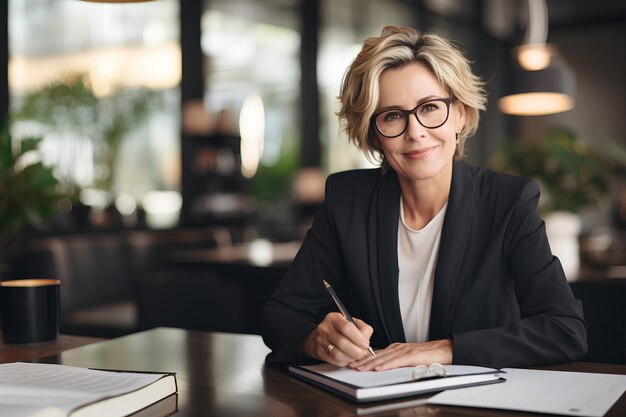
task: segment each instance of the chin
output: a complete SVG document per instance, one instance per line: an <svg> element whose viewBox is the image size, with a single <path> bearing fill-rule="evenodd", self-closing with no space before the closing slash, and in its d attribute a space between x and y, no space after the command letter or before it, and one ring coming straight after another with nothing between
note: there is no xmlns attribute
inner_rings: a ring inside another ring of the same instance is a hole
<svg viewBox="0 0 626 417"><path fill-rule="evenodd" d="M419 164L422 165L418 167L412 166L408 166L400 167L404 169L396 169L395 167L391 166L396 172L399 176L411 181L419 181L428 180L436 177L440 174L445 171L448 165L447 163L439 162L434 163L430 162L426 164ZM449 163L451 164L451 160Z"/></svg>

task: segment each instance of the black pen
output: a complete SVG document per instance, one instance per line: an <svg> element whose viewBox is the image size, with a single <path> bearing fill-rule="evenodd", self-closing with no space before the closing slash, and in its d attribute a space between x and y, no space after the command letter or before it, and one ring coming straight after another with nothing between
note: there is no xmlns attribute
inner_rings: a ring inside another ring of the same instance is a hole
<svg viewBox="0 0 626 417"><path fill-rule="evenodd" d="M341 313L344 317L358 328L356 323L351 315L341 301L330 284L327 281L323 280L324 286L337 306ZM368 349L372 356L377 357L370 345Z"/></svg>

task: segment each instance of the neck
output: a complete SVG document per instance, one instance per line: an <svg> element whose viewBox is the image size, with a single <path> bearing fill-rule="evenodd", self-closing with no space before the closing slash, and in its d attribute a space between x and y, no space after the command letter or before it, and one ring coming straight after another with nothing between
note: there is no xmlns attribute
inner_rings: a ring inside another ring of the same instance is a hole
<svg viewBox="0 0 626 417"><path fill-rule="evenodd" d="M448 201L450 191L452 174L452 164L435 177L425 180L411 181L399 178L402 196L402 201L405 221L410 228L417 230L421 229L425 226L438 214Z"/></svg>

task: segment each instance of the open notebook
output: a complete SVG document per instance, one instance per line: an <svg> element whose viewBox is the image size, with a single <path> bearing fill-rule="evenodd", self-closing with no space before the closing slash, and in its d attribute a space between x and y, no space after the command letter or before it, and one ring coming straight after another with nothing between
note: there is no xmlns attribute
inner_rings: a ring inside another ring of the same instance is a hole
<svg viewBox="0 0 626 417"><path fill-rule="evenodd" d="M288 372L300 378L352 401L361 402L368 402L385 400L441 391L449 389L496 383L505 381L502 377L503 372L498 369L474 366L456 365L441 365L413 368L414 367L401 368L385 371L358 371L345 368L340 368L330 364L318 364L305 366L292 365L288 368Z"/></svg>

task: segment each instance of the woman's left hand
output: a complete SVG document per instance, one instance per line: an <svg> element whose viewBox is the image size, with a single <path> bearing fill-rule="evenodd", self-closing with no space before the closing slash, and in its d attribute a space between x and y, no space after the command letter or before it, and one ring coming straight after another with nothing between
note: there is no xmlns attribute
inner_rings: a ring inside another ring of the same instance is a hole
<svg viewBox="0 0 626 417"><path fill-rule="evenodd" d="M346 366L361 371L368 371L372 370L379 371L393 369L403 367L416 366L422 364L429 365L433 363L448 364L452 363L453 349L453 344L451 339L438 340L421 343L393 343L384 349L376 351L376 357L367 356L359 360L352 362Z"/></svg>

